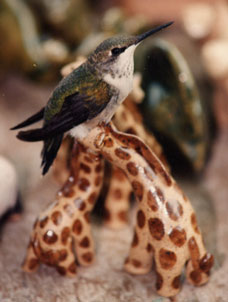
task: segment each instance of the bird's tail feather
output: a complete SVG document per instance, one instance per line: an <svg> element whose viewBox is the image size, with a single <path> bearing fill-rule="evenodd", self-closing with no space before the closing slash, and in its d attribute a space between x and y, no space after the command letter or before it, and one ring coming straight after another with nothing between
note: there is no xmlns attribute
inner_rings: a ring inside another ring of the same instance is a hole
<svg viewBox="0 0 228 302"><path fill-rule="evenodd" d="M61 134L59 135L44 141L44 146L41 154L42 158L41 168L42 166L43 168L42 174L45 175L48 171L53 162L57 155L57 153L59 149L63 138L63 134Z"/></svg>
<svg viewBox="0 0 228 302"><path fill-rule="evenodd" d="M44 128L37 128L39 129L34 129L26 131L21 131L17 134L17 138L24 141L32 142L41 141L47 139L47 136L45 131Z"/></svg>
<svg viewBox="0 0 228 302"><path fill-rule="evenodd" d="M44 108L41 109L41 110L21 123L20 123L17 125L11 128L10 130L14 130L22 128L30 125L39 121L43 119L44 113Z"/></svg>

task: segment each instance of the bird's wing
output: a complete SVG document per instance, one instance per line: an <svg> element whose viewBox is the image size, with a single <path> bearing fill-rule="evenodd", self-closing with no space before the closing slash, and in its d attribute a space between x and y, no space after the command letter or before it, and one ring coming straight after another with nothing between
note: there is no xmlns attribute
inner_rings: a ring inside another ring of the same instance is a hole
<svg viewBox="0 0 228 302"><path fill-rule="evenodd" d="M111 99L112 93L108 84L102 80L95 81L92 77L90 79L82 73L75 81L71 73L68 78L63 79L60 84L55 90L44 111L42 110L30 118L16 126L16 128L25 126L37 121L43 117L44 121L43 127L26 131L20 131L17 136L19 139L30 142L43 140L44 144L42 152L42 164L43 170L42 174L46 174L56 157L62 141L64 133L76 126L98 115L107 105Z"/></svg>
<svg viewBox="0 0 228 302"><path fill-rule="evenodd" d="M10 129L10 130L14 130L22 128L30 125L39 121L43 119L44 115L44 112L45 108L43 107L40 111L35 114L24 121L15 126Z"/></svg>
<svg viewBox="0 0 228 302"><path fill-rule="evenodd" d="M44 124L42 128L34 129L26 131L20 131L17 136L20 139L26 141L35 141L46 140L54 136L64 133L68 131L74 127L86 121L91 119L100 113L107 105L111 97L108 90L105 82L103 82L102 87L102 96L99 90L100 86L92 95L87 95L76 92L70 95L65 98L62 106L60 111L47 120Z"/></svg>

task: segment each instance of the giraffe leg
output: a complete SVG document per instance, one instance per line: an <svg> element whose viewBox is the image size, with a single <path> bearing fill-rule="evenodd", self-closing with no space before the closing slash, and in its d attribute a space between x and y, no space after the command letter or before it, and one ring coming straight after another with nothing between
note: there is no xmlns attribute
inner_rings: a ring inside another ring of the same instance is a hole
<svg viewBox="0 0 228 302"><path fill-rule="evenodd" d="M187 264L186 272L187 278L189 282L190 283L196 286L202 285L208 281L210 270L213 265L213 256L209 253L207 253L202 241L202 239L200 234L196 234L190 238L188 242L188 247L190 255L190 259Z"/></svg>
<svg viewBox="0 0 228 302"><path fill-rule="evenodd" d="M28 245L26 256L24 260L22 265L22 269L26 272L34 272L38 269L40 262L34 251L33 246L31 240L30 241Z"/></svg>
<svg viewBox="0 0 228 302"><path fill-rule="evenodd" d="M89 213L88 212L83 215L78 216L74 223L73 228L73 233L72 233L74 240L74 246L76 253L78 262L82 265L84 266L88 266L93 263L94 259L94 242L91 234L90 221Z"/></svg>
<svg viewBox="0 0 228 302"><path fill-rule="evenodd" d="M144 213L144 209L142 209L139 207L136 218L136 224L133 238L129 254L125 262L125 270L133 274L144 274L148 273L151 269L153 261L153 257L154 249L151 243L149 242L148 237L148 231L145 225L146 221Z"/></svg>
<svg viewBox="0 0 228 302"><path fill-rule="evenodd" d="M89 217L100 191L103 180L103 160L100 154L92 152L80 144L73 151L71 162L71 172L70 176L56 196L56 200L49 205L47 209L40 214L34 226L33 235L33 239L31 243L34 250L30 249L26 260L26 264L31 257L30 255L33 250L36 257L42 263L55 267L60 274L70 276L76 275L75 253L80 264L87 265L91 264L94 257L94 246L90 228ZM27 270L27 265L23 266Z"/></svg>
<svg viewBox="0 0 228 302"><path fill-rule="evenodd" d="M65 275L69 277L74 277L76 274L77 269L75 257L74 253L73 242L73 237L68 237L66 244L63 249L59 250L59 253L58 262L56 265L56 269L61 275Z"/></svg>
<svg viewBox="0 0 228 302"><path fill-rule="evenodd" d="M158 251L157 251L155 259L156 269L156 282L155 286L156 290L159 295L167 297L171 297L177 295L179 292L181 288L181 280L180 282L182 272L186 261L184 257L176 263L175 259L176 255L176 251L174 250L167 250L163 248Z"/></svg>
<svg viewBox="0 0 228 302"><path fill-rule="evenodd" d="M117 167L113 167L109 188L105 201L105 225L111 228L115 229L119 229L127 225L128 219L127 214L129 209L130 199L131 194L132 190L131 186L126 176L121 169Z"/></svg>

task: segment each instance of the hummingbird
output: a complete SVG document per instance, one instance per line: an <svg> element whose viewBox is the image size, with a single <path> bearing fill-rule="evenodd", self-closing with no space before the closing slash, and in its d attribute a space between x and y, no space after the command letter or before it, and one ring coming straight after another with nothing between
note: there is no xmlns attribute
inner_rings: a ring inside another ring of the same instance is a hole
<svg viewBox="0 0 228 302"><path fill-rule="evenodd" d="M169 22L136 36L126 35L120 35L109 38L105 40L88 56L87 61L71 72L69 75L62 79L54 90L45 107L35 114L11 129L14 130L22 128L37 122L43 119L43 127L25 131L20 131L17 135L18 139L29 142L43 141L42 158L41 166L43 175L47 173L55 158L56 157L65 133L68 133L75 138L81 140L88 135L91 130L102 122L109 123L118 107L124 100L132 90L133 83L134 61L134 52L136 48L143 40L161 30L171 25L174 22Z"/></svg>

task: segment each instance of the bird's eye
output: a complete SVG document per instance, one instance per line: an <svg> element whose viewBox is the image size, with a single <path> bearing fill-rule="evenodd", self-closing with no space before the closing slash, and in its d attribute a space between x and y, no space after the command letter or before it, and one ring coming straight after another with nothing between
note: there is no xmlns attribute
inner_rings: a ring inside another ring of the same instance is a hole
<svg viewBox="0 0 228 302"><path fill-rule="evenodd" d="M126 47L121 47L123 48L113 48L111 51L113 56L114 54L115 56L120 54L125 51Z"/></svg>

